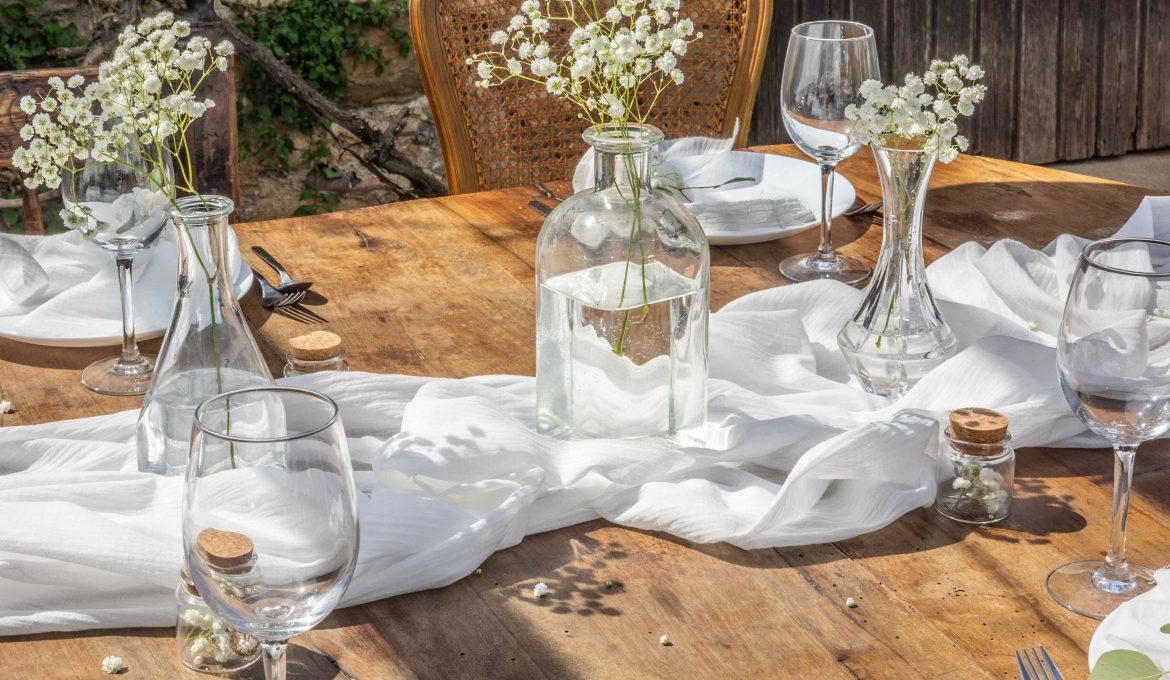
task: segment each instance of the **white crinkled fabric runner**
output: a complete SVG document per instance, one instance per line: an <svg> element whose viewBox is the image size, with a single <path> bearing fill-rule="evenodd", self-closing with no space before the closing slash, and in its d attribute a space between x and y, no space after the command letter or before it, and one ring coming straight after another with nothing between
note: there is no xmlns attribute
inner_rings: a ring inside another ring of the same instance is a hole
<svg viewBox="0 0 1170 680"><path fill-rule="evenodd" d="M987 249L968 243L931 265L929 276L941 308L959 337L962 350L895 403L865 393L852 382L834 339L862 292L835 282L815 282L761 291L735 301L711 317L709 448L667 449L649 442L600 440L562 443L534 432L534 381L531 377L493 376L454 380L354 373L322 374L284 381L326 392L340 403L360 487L361 551L358 570L342 604L354 604L450 583L472 572L491 552L517 544L526 535L601 517L629 527L663 531L699 542L725 541L748 548L827 542L877 529L933 500L941 417L953 408L974 405L995 408L1009 417L1016 446L1099 445L1067 407L1056 378L1054 342L1072 269L1083 240L1064 235L1042 252L1008 240ZM174 592L181 560L180 507L183 480L137 472L133 440L136 412L0 430L0 630L0 634L133 626L170 626L175 621ZM1170 237L1170 198L1149 198L1119 233L1130 236Z"/></svg>

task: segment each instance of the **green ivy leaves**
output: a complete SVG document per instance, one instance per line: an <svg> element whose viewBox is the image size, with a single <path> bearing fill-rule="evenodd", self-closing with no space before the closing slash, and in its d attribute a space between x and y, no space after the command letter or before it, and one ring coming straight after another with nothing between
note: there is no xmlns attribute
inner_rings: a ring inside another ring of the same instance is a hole
<svg viewBox="0 0 1170 680"><path fill-rule="evenodd" d="M50 58L50 50L78 45L78 31L75 25L62 26L53 21L36 17L27 8L42 5L43 0L25 0L21 3L0 5L0 71L25 69L59 64L60 60Z"/></svg>

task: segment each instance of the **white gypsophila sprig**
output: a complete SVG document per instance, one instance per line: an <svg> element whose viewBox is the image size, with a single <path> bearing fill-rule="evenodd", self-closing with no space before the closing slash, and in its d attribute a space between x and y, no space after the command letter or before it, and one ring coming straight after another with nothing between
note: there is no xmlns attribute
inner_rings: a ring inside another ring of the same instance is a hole
<svg viewBox="0 0 1170 680"><path fill-rule="evenodd" d="M491 35L490 41L495 49L472 55L466 62L476 69L476 86L486 88L517 79L541 84L549 94L567 99L582 110L579 115L594 125L607 123L646 122L661 92L673 84L681 84L686 78L678 63L690 44L703 37L690 18L680 18L680 0L620 0L611 6L586 0L525 0L507 26ZM556 25L572 26L567 44L553 45L547 38Z"/></svg>
<svg viewBox="0 0 1170 680"><path fill-rule="evenodd" d="M885 85L875 80L866 80L858 91L864 100L860 106L851 105L845 109L846 118L857 121L855 131L860 142L881 145L909 143L919 144L924 151L937 153L940 161L948 163L968 148L968 139L958 134L957 117L973 115L975 104L983 101L987 86L974 82L982 79L984 72L979 66L971 64L965 55L957 55L949 61L934 60L924 75L907 74L901 86Z"/></svg>
<svg viewBox="0 0 1170 680"><path fill-rule="evenodd" d="M227 40L214 46L204 37L191 35L190 25L165 11L121 31L113 57L99 66L97 82L87 83L77 74L65 82L58 78L49 78L49 91L39 99L28 95L20 101L20 109L32 119L19 133L25 144L14 152L13 164L27 175L26 186L57 188L64 177L81 171L87 160L100 164L124 163L149 177L154 187L172 200L181 191L196 194L192 156L185 135L191 124L216 104L211 98L201 99L195 94L211 72L226 70L234 48ZM66 208L61 214L67 226L83 229L93 221L75 208ZM137 142L138 156L127 161L122 154L131 140ZM172 176L169 168L178 168L177 176Z"/></svg>

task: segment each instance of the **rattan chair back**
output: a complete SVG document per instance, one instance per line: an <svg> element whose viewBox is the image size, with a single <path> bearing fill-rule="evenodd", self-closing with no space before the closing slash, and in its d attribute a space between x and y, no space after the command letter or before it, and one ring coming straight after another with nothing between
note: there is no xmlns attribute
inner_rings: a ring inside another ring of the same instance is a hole
<svg viewBox="0 0 1170 680"><path fill-rule="evenodd" d="M486 89L475 87L476 71L465 63L470 54L491 50L489 37L519 11L520 0L410 0L410 20L415 49L443 151L450 191L454 194L570 179L576 162L587 148L580 136L586 125L575 107L530 82L516 81ZM739 121L738 145L745 145L768 38L773 0L684 0L682 10L705 35L679 60L686 77L683 85L667 89L657 103L650 121L670 137L730 135ZM567 42L567 35L550 38L550 43Z"/></svg>

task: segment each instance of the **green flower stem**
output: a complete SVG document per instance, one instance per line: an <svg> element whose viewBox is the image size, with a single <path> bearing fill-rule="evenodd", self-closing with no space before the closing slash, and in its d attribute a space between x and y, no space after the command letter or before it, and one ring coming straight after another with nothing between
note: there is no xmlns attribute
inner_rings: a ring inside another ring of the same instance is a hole
<svg viewBox="0 0 1170 680"><path fill-rule="evenodd" d="M633 248L636 237L639 250L642 295L643 297L641 321L648 317L649 311L645 249L641 233L641 208L642 178L634 162L632 153L621 154L627 177L630 181L632 196L628 198L622 193L620 179L617 184L618 191L632 211L629 244L627 250L626 265L618 304L620 309L625 300L630 269L633 262ZM623 355L626 337L629 329L631 310L625 310L618 338L612 352L619 356ZM623 123L623 132L628 138L629 134Z"/></svg>

